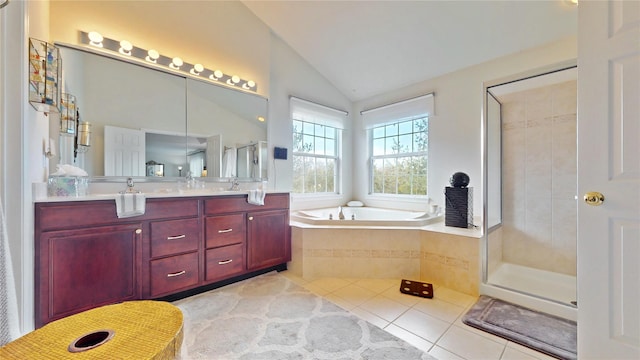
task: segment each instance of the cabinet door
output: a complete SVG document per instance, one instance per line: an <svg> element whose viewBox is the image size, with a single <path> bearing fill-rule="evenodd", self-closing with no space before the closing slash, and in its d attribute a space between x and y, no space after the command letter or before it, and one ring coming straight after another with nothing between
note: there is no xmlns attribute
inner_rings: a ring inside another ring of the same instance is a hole
<svg viewBox="0 0 640 360"><path fill-rule="evenodd" d="M271 211L251 212L247 214L248 231L247 250L247 263L249 271L277 265L290 261L291 257L290 242L290 229L287 210L275 210Z"/></svg>
<svg viewBox="0 0 640 360"><path fill-rule="evenodd" d="M97 227L76 230L44 232L36 243L36 328L53 320L99 306L140 298L139 265L141 261L141 223L124 225Z"/></svg>

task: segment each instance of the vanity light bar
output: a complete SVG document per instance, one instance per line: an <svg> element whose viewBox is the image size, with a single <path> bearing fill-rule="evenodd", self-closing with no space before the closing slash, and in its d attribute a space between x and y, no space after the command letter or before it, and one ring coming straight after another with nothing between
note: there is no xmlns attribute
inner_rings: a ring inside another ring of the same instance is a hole
<svg viewBox="0 0 640 360"><path fill-rule="evenodd" d="M170 57L160 54L154 49L144 49L134 46L128 41L124 40L120 41L104 37L96 31L86 32L80 31L81 43L104 50L108 50L122 57L130 57L145 62L163 66L174 72L179 72L214 82L245 90L257 92L257 85L254 81L242 79L236 75L228 75L217 69L213 70L207 69L200 63L192 64L185 62L179 57Z"/></svg>

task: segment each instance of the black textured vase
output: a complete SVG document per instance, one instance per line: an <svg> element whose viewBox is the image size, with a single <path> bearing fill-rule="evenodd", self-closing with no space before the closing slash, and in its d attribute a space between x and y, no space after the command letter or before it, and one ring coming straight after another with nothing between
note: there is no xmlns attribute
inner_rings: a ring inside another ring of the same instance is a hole
<svg viewBox="0 0 640 360"><path fill-rule="evenodd" d="M450 179L450 183L452 187L461 188L467 187L469 184L470 180L469 176L465 173L461 172L457 172L452 175Z"/></svg>

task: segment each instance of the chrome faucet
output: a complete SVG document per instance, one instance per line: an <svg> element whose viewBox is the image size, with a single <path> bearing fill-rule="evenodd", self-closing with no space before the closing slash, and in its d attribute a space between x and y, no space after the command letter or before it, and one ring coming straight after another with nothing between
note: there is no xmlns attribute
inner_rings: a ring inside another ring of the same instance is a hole
<svg viewBox="0 0 640 360"><path fill-rule="evenodd" d="M339 206L338 209L339 213L338 216L340 220L344 220L345 218L345 216L342 210L342 206Z"/></svg>
<svg viewBox="0 0 640 360"><path fill-rule="evenodd" d="M239 181L237 177L230 180L231 184L230 189L228 190L234 191L238 191L239 189Z"/></svg>

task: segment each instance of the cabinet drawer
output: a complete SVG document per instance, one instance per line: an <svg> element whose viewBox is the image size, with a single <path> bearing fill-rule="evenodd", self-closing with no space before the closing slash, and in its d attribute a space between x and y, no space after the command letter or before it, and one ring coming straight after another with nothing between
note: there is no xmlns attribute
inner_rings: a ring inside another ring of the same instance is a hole
<svg viewBox="0 0 640 360"><path fill-rule="evenodd" d="M153 297L168 293L176 292L179 290L197 285L198 281L198 252L179 255L157 260L151 261L151 296Z"/></svg>
<svg viewBox="0 0 640 360"><path fill-rule="evenodd" d="M198 249L199 229L199 222L196 217L191 219L186 219L152 222L150 235L151 247L151 257L153 258L168 255L194 251Z"/></svg>
<svg viewBox="0 0 640 360"><path fill-rule="evenodd" d="M234 214L232 215L226 215L210 217L206 217L206 247L209 248L217 247L234 244L243 243L245 239L246 229L245 218L245 214Z"/></svg>
<svg viewBox="0 0 640 360"><path fill-rule="evenodd" d="M221 279L244 271L243 259L244 258L243 254L244 244L237 244L214 249L210 249L206 251L206 281Z"/></svg>
<svg viewBox="0 0 640 360"><path fill-rule="evenodd" d="M272 193L270 194L266 194L263 206L258 206L247 203L247 195L239 195L221 196L208 199L204 201L204 211L206 215L210 215L235 212L246 211L282 209L289 209L289 194L285 193Z"/></svg>

